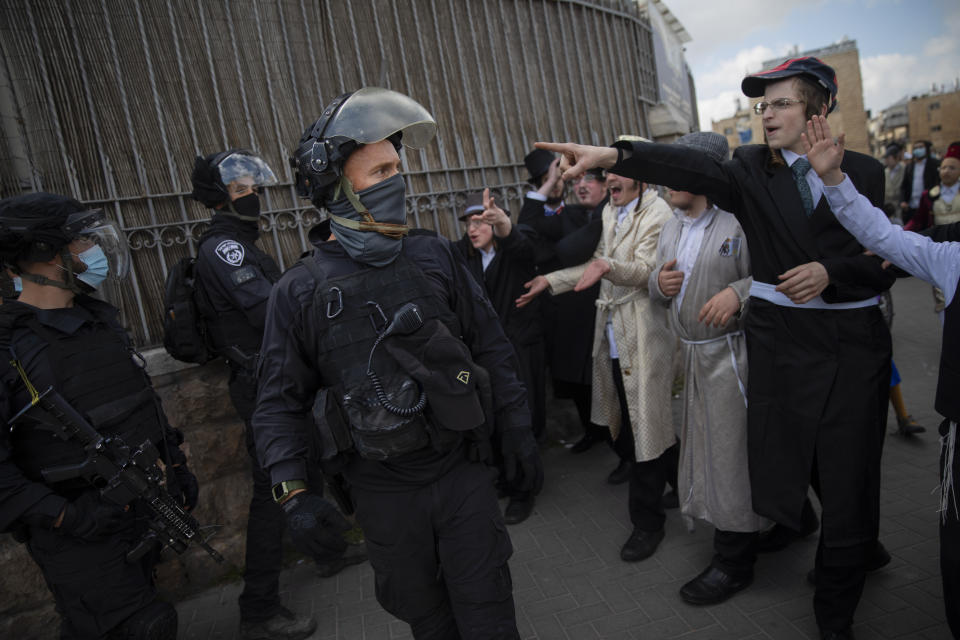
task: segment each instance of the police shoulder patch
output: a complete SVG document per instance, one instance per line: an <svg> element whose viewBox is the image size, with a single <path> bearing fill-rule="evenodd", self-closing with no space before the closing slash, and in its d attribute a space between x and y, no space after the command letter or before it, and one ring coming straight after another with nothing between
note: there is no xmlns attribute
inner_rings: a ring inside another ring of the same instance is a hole
<svg viewBox="0 0 960 640"><path fill-rule="evenodd" d="M239 266L243 261L245 253L242 245L238 242L234 240L222 240L216 247L215 252L220 259L229 265L234 266Z"/></svg>

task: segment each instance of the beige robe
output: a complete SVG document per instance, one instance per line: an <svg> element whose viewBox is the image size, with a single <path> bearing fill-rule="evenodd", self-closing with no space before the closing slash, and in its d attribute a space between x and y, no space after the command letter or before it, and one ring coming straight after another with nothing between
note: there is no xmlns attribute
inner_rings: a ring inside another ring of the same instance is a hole
<svg viewBox="0 0 960 640"><path fill-rule="evenodd" d="M658 275L663 265L676 257L682 225L679 214L664 225L657 251L657 264L649 278L650 299L654 306L666 310L669 327L681 340L684 363L684 383L678 487L681 511L686 516L707 520L719 530L741 532L759 531L766 522L752 511L747 454L747 412L746 408L747 354L743 330L744 316L731 320L725 327L715 328L697 321L700 310L708 300L728 286L733 288L743 306L748 299L751 281L749 255L743 231L734 216L716 208L706 225L700 249L690 273L685 273L686 287L679 309L675 297L667 297L659 290Z"/></svg>
<svg viewBox="0 0 960 640"><path fill-rule="evenodd" d="M647 281L655 263L657 241L663 224L673 216L669 207L654 191L646 191L617 230L617 207L608 204L603 211L603 232L593 259L604 258L612 267L602 280L596 315L593 353L591 421L607 426L615 439L621 427L620 407L613 380L606 326L609 317L612 322L638 461L648 461L658 457L675 442L670 403L675 339L669 333L662 318L664 310L651 307L647 293ZM552 291L557 294L572 290L589 263L553 272L546 276Z"/></svg>

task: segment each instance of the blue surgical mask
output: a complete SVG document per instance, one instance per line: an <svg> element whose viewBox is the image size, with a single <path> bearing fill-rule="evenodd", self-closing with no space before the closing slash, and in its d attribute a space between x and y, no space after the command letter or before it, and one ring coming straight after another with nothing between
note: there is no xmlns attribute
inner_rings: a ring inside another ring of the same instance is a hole
<svg viewBox="0 0 960 640"><path fill-rule="evenodd" d="M924 158L926 154L926 149L922 147L921 148L915 149L913 152L913 156L920 159Z"/></svg>
<svg viewBox="0 0 960 640"><path fill-rule="evenodd" d="M76 255L77 258L87 266L85 271L75 275L76 279L86 284L95 289L99 287L106 278L109 272L109 260L102 249L98 244Z"/></svg>
<svg viewBox="0 0 960 640"><path fill-rule="evenodd" d="M19 294L22 290L22 279L18 276L12 276L12 280L14 291Z"/></svg>

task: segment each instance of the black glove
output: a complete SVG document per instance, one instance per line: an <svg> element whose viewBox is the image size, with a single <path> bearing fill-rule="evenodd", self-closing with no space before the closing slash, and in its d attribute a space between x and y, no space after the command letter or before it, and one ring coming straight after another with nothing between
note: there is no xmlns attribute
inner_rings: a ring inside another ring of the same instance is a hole
<svg viewBox="0 0 960 640"><path fill-rule="evenodd" d="M185 462L176 466L172 467L175 478L177 491L172 493L181 503L186 511L190 511L198 504L199 485L195 475L188 468Z"/></svg>
<svg viewBox="0 0 960 640"><path fill-rule="evenodd" d="M536 441L530 429L518 428L504 430L501 436L501 450L506 480L514 488L523 491L530 491L534 494L538 494L541 490L543 485L543 469Z"/></svg>
<svg viewBox="0 0 960 640"><path fill-rule="evenodd" d="M348 545L342 535L352 528L331 502L315 494L304 492L295 495L282 504L286 517L288 531L295 546L302 552L313 557L326 557L343 553Z"/></svg>
<svg viewBox="0 0 960 640"><path fill-rule="evenodd" d="M63 518L59 528L63 533L91 541L100 540L128 525L130 520L126 514L124 507L119 506L101 499L98 492L94 490L90 490L83 493L80 497L66 505Z"/></svg>

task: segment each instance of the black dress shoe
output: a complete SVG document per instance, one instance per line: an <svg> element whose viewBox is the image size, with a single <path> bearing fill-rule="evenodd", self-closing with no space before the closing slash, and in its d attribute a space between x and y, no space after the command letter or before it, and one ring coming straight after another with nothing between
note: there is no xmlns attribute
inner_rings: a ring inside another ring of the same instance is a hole
<svg viewBox="0 0 960 640"><path fill-rule="evenodd" d="M608 475L607 480L608 484L616 485L624 483L628 481L632 474L633 464L631 461L621 459L617 467Z"/></svg>
<svg viewBox="0 0 960 640"><path fill-rule="evenodd" d="M527 498L510 498L504 513L504 520L506 524L517 524L524 521L531 515L534 504L534 498L531 496Z"/></svg>
<svg viewBox="0 0 960 640"><path fill-rule="evenodd" d="M753 574L752 570L748 573L741 576L733 576L712 565L709 566L695 578L684 585L680 590L680 596L686 603L694 605L709 605L721 603L733 595L749 586L753 580Z"/></svg>
<svg viewBox="0 0 960 640"><path fill-rule="evenodd" d="M672 489L672 490L662 496L661 501L662 505L664 509L674 509L679 508L679 497L676 489Z"/></svg>
<svg viewBox="0 0 960 640"><path fill-rule="evenodd" d="M663 530L653 531L645 531L635 528L629 538L623 546L620 555L622 560L626 562L637 562L645 559L653 555L665 535Z"/></svg>
<svg viewBox="0 0 960 640"><path fill-rule="evenodd" d="M583 437L570 447L570 451L575 454L586 452L595 444L603 441L604 438L588 432Z"/></svg>
<svg viewBox="0 0 960 640"><path fill-rule="evenodd" d="M842 630L830 630L820 629L820 636L821 640L854 640L854 636L851 628L849 627Z"/></svg>

